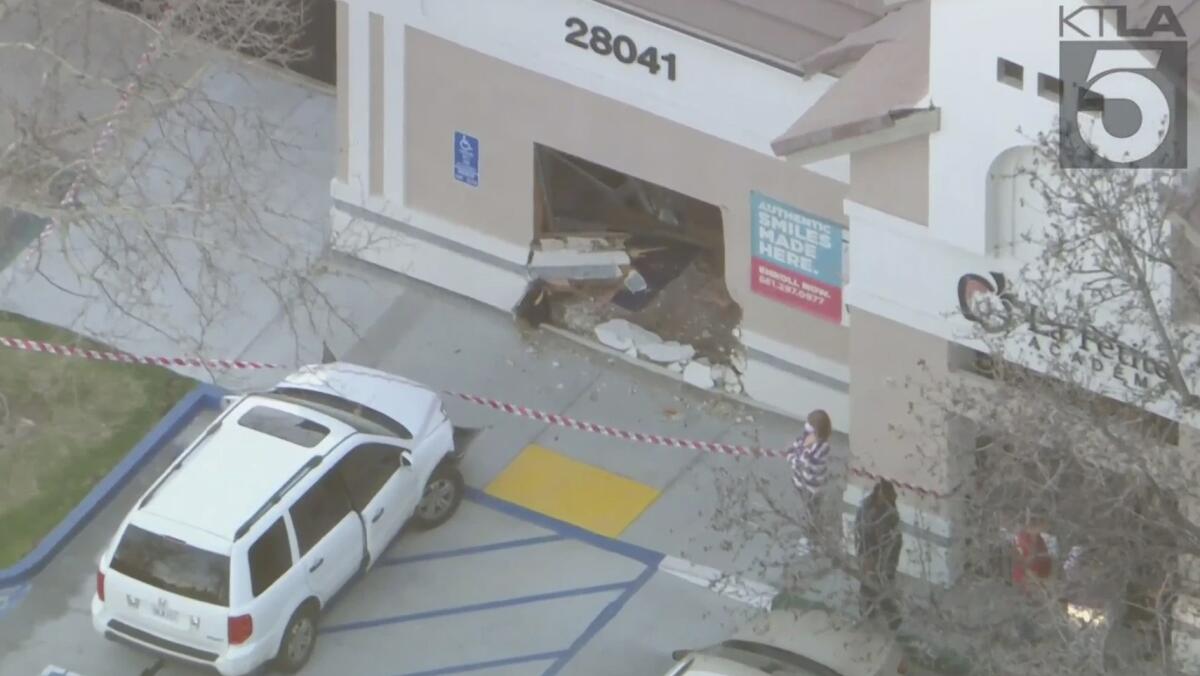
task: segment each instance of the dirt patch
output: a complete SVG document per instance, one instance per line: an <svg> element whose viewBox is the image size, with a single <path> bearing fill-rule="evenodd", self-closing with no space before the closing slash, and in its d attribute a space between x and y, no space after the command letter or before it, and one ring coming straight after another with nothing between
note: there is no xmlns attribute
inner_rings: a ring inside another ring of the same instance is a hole
<svg viewBox="0 0 1200 676"><path fill-rule="evenodd" d="M11 565L39 543L195 383L162 368L97 362L0 348L0 568ZM0 313L0 335L35 339L105 349L70 333L12 314Z"/></svg>

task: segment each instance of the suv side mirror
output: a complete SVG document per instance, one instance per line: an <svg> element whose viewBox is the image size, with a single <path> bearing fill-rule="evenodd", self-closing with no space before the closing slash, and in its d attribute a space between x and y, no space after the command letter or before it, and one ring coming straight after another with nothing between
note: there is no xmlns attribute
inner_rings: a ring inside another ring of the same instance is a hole
<svg viewBox="0 0 1200 676"><path fill-rule="evenodd" d="M399 455L400 459L401 465L405 467L409 467L413 465L412 458L412 452L406 449L401 451Z"/></svg>
<svg viewBox="0 0 1200 676"><path fill-rule="evenodd" d="M223 410L227 409L238 401L242 397L239 395L224 395L221 399L221 409Z"/></svg>

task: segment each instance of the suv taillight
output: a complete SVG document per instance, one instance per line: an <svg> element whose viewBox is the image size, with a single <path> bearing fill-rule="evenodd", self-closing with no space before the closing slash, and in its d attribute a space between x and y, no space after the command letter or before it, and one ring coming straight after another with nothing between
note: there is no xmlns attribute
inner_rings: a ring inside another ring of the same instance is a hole
<svg viewBox="0 0 1200 676"><path fill-rule="evenodd" d="M232 616L228 618L228 642L232 645L238 645L247 641L253 633L253 626L252 615L248 615Z"/></svg>
<svg viewBox="0 0 1200 676"><path fill-rule="evenodd" d="M96 576L96 593L98 598L101 602L105 602L105 577L103 571L97 571Z"/></svg>

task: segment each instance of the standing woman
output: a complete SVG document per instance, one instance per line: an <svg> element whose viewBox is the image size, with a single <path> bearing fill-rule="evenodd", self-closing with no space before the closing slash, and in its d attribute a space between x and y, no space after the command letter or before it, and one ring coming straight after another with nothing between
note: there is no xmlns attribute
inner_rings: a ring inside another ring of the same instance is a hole
<svg viewBox="0 0 1200 676"><path fill-rule="evenodd" d="M792 482L804 498L810 523L815 530L819 531L822 517L821 503L824 498L824 489L828 480L828 465L830 453L830 439L832 435L832 425L828 414L823 410L818 409L811 412L807 417L803 435L794 441L788 450L788 460L791 468Z"/></svg>

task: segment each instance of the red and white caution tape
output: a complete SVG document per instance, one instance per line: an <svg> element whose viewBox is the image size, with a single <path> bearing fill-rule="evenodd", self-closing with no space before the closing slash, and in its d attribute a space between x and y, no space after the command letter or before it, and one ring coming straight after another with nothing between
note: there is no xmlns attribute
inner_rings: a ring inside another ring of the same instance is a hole
<svg viewBox="0 0 1200 676"><path fill-rule="evenodd" d="M626 440L675 448L681 448L740 456L765 457L785 457L787 452L771 449L730 444L682 439L674 437L628 431L610 426L583 421L564 415L537 410L475 395L447 391L447 394L515 416L522 417L567 428Z"/></svg>
<svg viewBox="0 0 1200 676"><path fill-rule="evenodd" d="M566 415L539 410L473 394L446 391L445 394L510 415L574 430L640 443L744 457L785 458L788 451L760 447L694 440L662 435L637 432L577 419ZM292 369L290 365L243 360L209 359L194 357L141 356L126 353L82 348L33 340L0 336L0 346L25 351L84 358L94 360L136 364L201 367L222 370L249 370ZM909 483L890 480L895 486L926 497L944 498L953 495L958 488L942 493ZM887 478L860 468L850 468L850 473L875 481Z"/></svg>
<svg viewBox="0 0 1200 676"><path fill-rule="evenodd" d="M0 336L0 346L26 351L66 356L80 357L93 360L138 364L169 366L188 366L223 370L240 369L284 369L292 367L286 365L244 360L208 359L189 357L136 356L127 353L97 350L33 340Z"/></svg>
<svg viewBox="0 0 1200 676"><path fill-rule="evenodd" d="M565 415L538 410L476 395L447 391L449 395L508 414L562 427L640 443L738 456L776 458L785 458L789 454L785 450L685 439L667 436L634 432L614 427L576 419ZM941 493L916 485L894 480L889 480L895 486L926 497L947 497L957 492L957 487L946 493ZM875 481L887 478L860 468L849 468L849 473Z"/></svg>
<svg viewBox="0 0 1200 676"><path fill-rule="evenodd" d="M119 91L119 102L89 151L89 164L94 166L98 163L101 155L108 147L115 137L117 119L127 111L132 97L141 86L145 72L154 61L161 55L163 30L168 24L175 12L175 7L169 3L163 6L162 14L154 26L155 37L138 59L131 80ZM60 208L67 209L77 201L78 194L87 165L75 173L60 203ZM50 221L43 229L38 238L39 243L44 242L54 231L57 219ZM25 261L31 260L36 249L32 247L26 252Z"/></svg>

